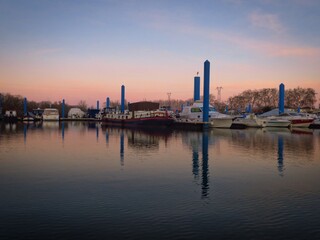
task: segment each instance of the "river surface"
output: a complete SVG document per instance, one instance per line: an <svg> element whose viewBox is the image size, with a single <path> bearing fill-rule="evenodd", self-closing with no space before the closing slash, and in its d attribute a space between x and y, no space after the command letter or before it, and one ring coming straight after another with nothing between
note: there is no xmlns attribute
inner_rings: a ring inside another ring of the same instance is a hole
<svg viewBox="0 0 320 240"><path fill-rule="evenodd" d="M214 129L202 132L194 131L156 130L109 128L98 123L88 123L76 122L56 123L51 122L35 125L13 124L1 125L0 138L0 239L263 239L320 239L320 130L258 129L235 130L227 129Z"/></svg>

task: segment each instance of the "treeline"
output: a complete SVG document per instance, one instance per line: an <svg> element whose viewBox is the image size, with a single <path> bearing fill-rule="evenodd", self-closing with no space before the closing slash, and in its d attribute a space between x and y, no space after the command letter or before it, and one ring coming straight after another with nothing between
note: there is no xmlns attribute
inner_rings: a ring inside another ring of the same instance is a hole
<svg viewBox="0 0 320 240"><path fill-rule="evenodd" d="M263 112L278 107L279 97L279 93L278 89L274 88L266 88L258 90L247 90L239 94L228 99L227 103L230 109L239 110L244 111L246 107L250 104L253 111L256 112ZM314 89L310 88L303 88L299 87L297 88L285 90L285 107L290 108L297 109L298 107L302 108L306 108L313 109L317 100L316 99L316 93Z"/></svg>
<svg viewBox="0 0 320 240"><path fill-rule="evenodd" d="M6 110L14 110L16 111L18 116L23 116L24 97L23 97L19 95L12 95L8 93L2 94L4 93L0 93L0 109L2 106L2 113L5 113ZM52 101L43 101L39 102L31 101L27 100L27 111L32 112L33 109L37 109L38 108L42 109L47 108L55 108L59 110L60 116L62 113L62 102L60 101L50 102ZM67 115L68 111L75 106L68 105L66 102L65 107L65 114ZM86 104L82 102L81 108L83 108L82 110L86 111Z"/></svg>
<svg viewBox="0 0 320 240"><path fill-rule="evenodd" d="M236 96L230 97L227 101L223 102L217 101L214 95L210 94L210 102L218 111L223 112L225 111L226 107L230 110L244 112L250 103L251 109L255 112L264 112L278 107L279 95L278 89L274 88L265 88L258 90L246 90ZM299 87L297 88L285 90L285 107L290 108L297 109L298 107L303 108L308 108L313 109L316 102L316 93L314 89L310 88L303 88ZM16 110L19 117L23 115L23 104L24 98L19 95L12 95L8 93L4 94L0 94L0 108L2 105L2 114L7 110ZM39 108L43 109L49 107L58 109L61 115L62 109L62 101L56 101L55 102L45 101L37 102L33 101L28 101L27 106L28 111ZM162 106L170 106L172 110L181 110L182 105L193 104L193 99L191 98L186 100L175 99L159 100L153 102L158 102ZM72 107L78 107L83 111L87 111L88 107L86 101L82 100L75 106L65 103L65 115ZM111 107L121 106L119 101L111 101Z"/></svg>

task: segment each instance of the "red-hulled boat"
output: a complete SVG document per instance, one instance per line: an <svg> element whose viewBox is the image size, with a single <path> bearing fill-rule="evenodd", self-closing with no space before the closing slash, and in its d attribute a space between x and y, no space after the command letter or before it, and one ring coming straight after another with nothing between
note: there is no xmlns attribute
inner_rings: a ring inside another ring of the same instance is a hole
<svg viewBox="0 0 320 240"><path fill-rule="evenodd" d="M283 113L278 116L278 118L289 120L291 123L291 127L298 127L307 128L313 123L314 119L313 117L304 116L303 114L295 113Z"/></svg>
<svg viewBox="0 0 320 240"><path fill-rule="evenodd" d="M103 114L102 119L103 122L109 125L119 126L124 127L146 126L153 127L165 127L169 126L173 124L174 120L166 111L134 111L132 112L127 112L123 113L111 112Z"/></svg>
<svg viewBox="0 0 320 240"><path fill-rule="evenodd" d="M144 101L142 102L132 103L128 105L129 109L122 113L110 108L105 110L105 112L101 114L101 118L103 122L109 125L112 125L124 127L137 127L135 126L144 127L165 127L169 126L173 124L174 120L168 113L166 110L159 110L159 103L149 102Z"/></svg>

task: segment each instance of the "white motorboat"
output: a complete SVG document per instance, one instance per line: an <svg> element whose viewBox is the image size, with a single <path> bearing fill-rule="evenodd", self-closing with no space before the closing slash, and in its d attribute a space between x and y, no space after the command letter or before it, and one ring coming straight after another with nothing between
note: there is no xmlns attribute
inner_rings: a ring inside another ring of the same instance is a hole
<svg viewBox="0 0 320 240"><path fill-rule="evenodd" d="M85 112L84 112L79 108L71 108L68 113L68 118L76 119L79 118L83 118L85 116Z"/></svg>
<svg viewBox="0 0 320 240"><path fill-rule="evenodd" d="M203 122L203 102L197 101L190 106L184 106L182 111L179 115L178 121L200 122ZM230 128L232 124L233 118L225 114L220 113L215 110L213 106L209 105L209 118L210 126L216 128Z"/></svg>
<svg viewBox="0 0 320 240"><path fill-rule="evenodd" d="M261 124L258 123L256 119L258 118L253 114L248 114L250 115L240 116L242 117L237 117L237 118L233 120L233 123L239 124L243 125L247 127L261 127Z"/></svg>
<svg viewBox="0 0 320 240"><path fill-rule="evenodd" d="M43 121L59 121L59 113L57 109L53 108L45 108L43 112L42 117Z"/></svg>
<svg viewBox="0 0 320 240"><path fill-rule="evenodd" d="M290 126L291 122L289 120L283 119L279 119L275 117L268 117L264 118L257 118L256 120L258 124L262 127L266 127L283 128L288 128Z"/></svg>

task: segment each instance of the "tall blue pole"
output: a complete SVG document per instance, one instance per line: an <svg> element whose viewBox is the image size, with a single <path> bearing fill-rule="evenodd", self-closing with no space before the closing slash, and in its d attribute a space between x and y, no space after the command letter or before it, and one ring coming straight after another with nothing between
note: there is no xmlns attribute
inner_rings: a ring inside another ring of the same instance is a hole
<svg viewBox="0 0 320 240"><path fill-rule="evenodd" d="M125 87L123 84L121 87L121 113L124 113L125 107Z"/></svg>
<svg viewBox="0 0 320 240"><path fill-rule="evenodd" d="M23 107L24 116L28 115L27 114L27 98L24 98L24 102Z"/></svg>
<svg viewBox="0 0 320 240"><path fill-rule="evenodd" d="M194 79L194 101L200 100L200 78L199 76L195 76Z"/></svg>
<svg viewBox="0 0 320 240"><path fill-rule="evenodd" d="M97 108L99 111L99 100L97 100Z"/></svg>
<svg viewBox="0 0 320 240"><path fill-rule="evenodd" d="M62 118L66 117L65 116L65 99L63 99L62 102Z"/></svg>
<svg viewBox="0 0 320 240"><path fill-rule="evenodd" d="M203 105L203 122L209 122L209 101L210 83L210 63L207 59L204 64L204 84Z"/></svg>
<svg viewBox="0 0 320 240"><path fill-rule="evenodd" d="M110 101L109 97L107 97L106 102L106 108L110 108Z"/></svg>
<svg viewBox="0 0 320 240"><path fill-rule="evenodd" d="M285 113L284 112L284 105L285 91L285 87L283 83L282 82L279 86L279 107L278 105L279 109L279 114Z"/></svg>

